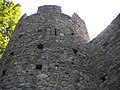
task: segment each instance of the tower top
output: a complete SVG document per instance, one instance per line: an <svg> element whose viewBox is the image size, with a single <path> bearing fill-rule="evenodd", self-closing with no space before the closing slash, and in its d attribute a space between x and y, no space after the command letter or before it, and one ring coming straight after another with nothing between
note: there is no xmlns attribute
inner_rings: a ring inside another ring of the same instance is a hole
<svg viewBox="0 0 120 90"><path fill-rule="evenodd" d="M61 7L56 5L46 5L38 7L38 9L37 13L52 13L50 12L55 13L61 13Z"/></svg>

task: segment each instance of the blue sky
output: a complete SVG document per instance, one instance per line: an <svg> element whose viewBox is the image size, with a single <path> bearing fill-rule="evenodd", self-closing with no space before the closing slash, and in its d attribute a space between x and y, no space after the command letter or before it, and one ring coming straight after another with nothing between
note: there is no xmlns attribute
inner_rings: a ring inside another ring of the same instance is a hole
<svg viewBox="0 0 120 90"><path fill-rule="evenodd" d="M16 3L20 3L21 4L21 8L22 14L27 13L27 15L30 15L36 13L39 6L48 5L58 5L62 7L62 12L70 16L72 16L72 15L74 12L78 14L85 22L91 39L95 38L98 34L106 28L110 23L120 12L120 0L11 0Z"/></svg>

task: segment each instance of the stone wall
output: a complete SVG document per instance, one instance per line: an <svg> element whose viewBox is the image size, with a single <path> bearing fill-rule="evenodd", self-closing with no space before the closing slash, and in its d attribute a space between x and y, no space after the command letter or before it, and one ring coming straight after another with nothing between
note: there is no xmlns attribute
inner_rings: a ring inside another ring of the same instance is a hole
<svg viewBox="0 0 120 90"><path fill-rule="evenodd" d="M37 13L30 16L24 15L21 18L15 29L11 38L8 46L3 56L3 60L0 63L0 90L120 90L120 67L119 53L120 49L120 15L100 34L94 40L90 41L86 26L84 22L78 15L74 13L72 17L61 13L61 7L53 5L44 5L46 6L39 7Z"/></svg>
<svg viewBox="0 0 120 90"><path fill-rule="evenodd" d="M120 88L120 69L119 71L120 67L120 15L118 15L115 20L112 21L110 25L93 40L87 45L88 50L90 54L90 57L92 58L89 58L90 66L94 73L95 73L96 77L98 80L97 84L103 89L104 88L110 88L106 90L119 90Z"/></svg>

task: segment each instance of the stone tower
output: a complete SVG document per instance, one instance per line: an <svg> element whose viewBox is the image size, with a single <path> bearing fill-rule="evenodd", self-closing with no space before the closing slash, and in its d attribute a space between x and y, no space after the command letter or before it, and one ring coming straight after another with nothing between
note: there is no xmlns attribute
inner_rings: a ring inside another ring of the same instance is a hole
<svg viewBox="0 0 120 90"><path fill-rule="evenodd" d="M120 15L118 15L116 19L100 34L94 39L91 42L84 22L78 15L74 13L72 17L61 13L61 7L53 5L46 5L38 8L38 13L29 16L23 15L19 21L15 29L11 38L8 46L3 56L3 60L0 63L0 90L120 90Z"/></svg>
<svg viewBox="0 0 120 90"><path fill-rule="evenodd" d="M79 86L81 85L81 88L83 88L82 84L78 84L79 80L77 77L79 77L79 71L75 68L78 66L76 62L80 59L77 59L77 54L82 57L85 56L84 48L83 48L85 44L89 42L89 36L84 22L77 14L73 14L73 16L71 17L62 13L61 12L61 7L48 5L49 6L43 6L38 8L38 12L36 14L29 16L24 15L20 20L15 29L12 36L6 51L3 57L3 61L1 69L2 67L3 69L1 75L1 83L0 85L3 90L74 90L79 89Z"/></svg>

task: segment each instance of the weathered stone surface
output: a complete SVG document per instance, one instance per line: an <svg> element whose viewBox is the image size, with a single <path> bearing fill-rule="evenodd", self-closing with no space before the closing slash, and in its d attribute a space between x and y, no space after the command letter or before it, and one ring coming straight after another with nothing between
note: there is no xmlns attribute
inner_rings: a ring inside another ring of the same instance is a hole
<svg viewBox="0 0 120 90"><path fill-rule="evenodd" d="M11 38L8 46L3 56L3 60L0 63L0 90L120 90L120 41L120 15L100 34L94 40L90 41L86 26L83 20L76 14L71 17L60 12L62 7L53 5L46 5L38 8L37 13L30 16L23 15L19 21Z"/></svg>
<svg viewBox="0 0 120 90"><path fill-rule="evenodd" d="M120 15L118 15L115 20L113 20L111 24L100 34L93 40L89 43L87 47L90 54L90 57L88 61L89 61L90 65L89 65L93 71L97 79L97 83L99 87L103 89L105 87L106 87L110 88L106 90L119 90L120 88L120 71L119 73L120 65Z"/></svg>
<svg viewBox="0 0 120 90"><path fill-rule="evenodd" d="M40 6L38 9L37 13L52 13L50 12L55 13L61 13L62 11L61 12L61 7L60 6L52 5L43 5L45 6Z"/></svg>
<svg viewBox="0 0 120 90"><path fill-rule="evenodd" d="M90 40L87 29L86 28L85 22L75 13L72 15L72 19L74 22L75 24L76 22L75 26L76 24L75 28L77 29L75 29L79 34L80 37L83 38L84 42L88 43Z"/></svg>

